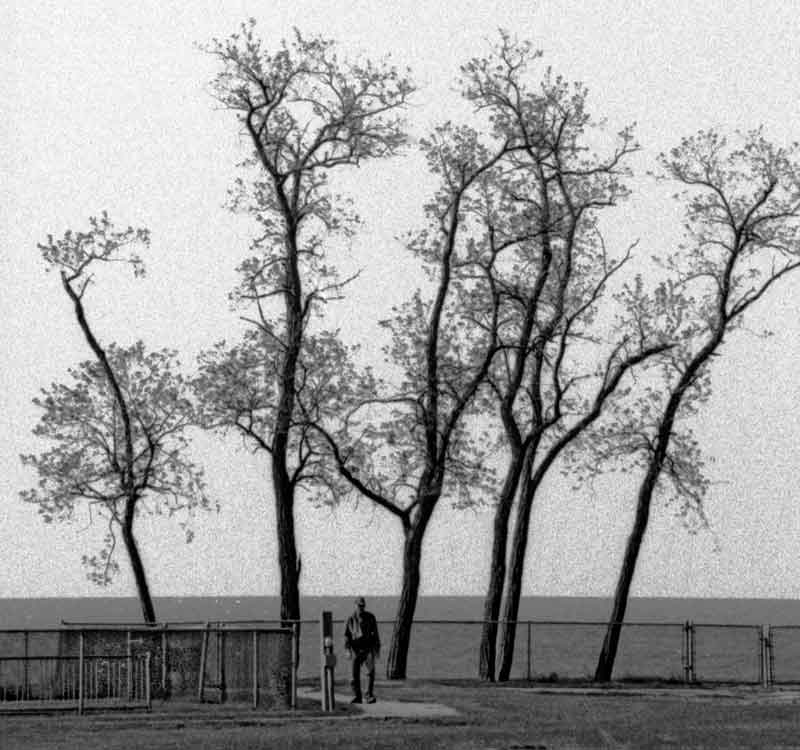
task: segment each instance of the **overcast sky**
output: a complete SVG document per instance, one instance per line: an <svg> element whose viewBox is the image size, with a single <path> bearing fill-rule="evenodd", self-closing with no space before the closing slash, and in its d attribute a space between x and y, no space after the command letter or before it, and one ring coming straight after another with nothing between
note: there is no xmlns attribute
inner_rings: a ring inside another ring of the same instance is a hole
<svg viewBox="0 0 800 750"><path fill-rule="evenodd" d="M246 146L230 113L220 111L206 89L215 64L194 45L227 36L252 15L266 41L276 43L295 27L335 38L347 52L391 56L397 64L410 66L420 88L408 113L415 135L461 112L453 84L460 62L486 51L499 26L533 41L556 71L588 85L592 112L607 118L612 132L635 120L643 150L634 164L641 175L682 136L712 125L726 131L764 124L766 136L783 143L800 138L800 22L793 2L634 1L481 3L339 2L83 2L3 3L0 145L1 182L0 409L0 596L135 595L127 564L111 589L101 590L86 581L79 557L97 547L103 530L80 524L46 527L17 494L36 480L20 465L19 454L40 449L30 432L38 416L30 398L89 354L56 276L47 275L35 243L85 223L104 208L119 225L146 225L153 231L145 281L108 273L92 290L86 306L101 340L175 347L189 365L199 349L236 332L238 323L226 304L237 261L247 252L248 224L221 208ZM730 338L714 368L714 394L700 429L716 483L706 506L712 530L689 536L670 508L656 507L633 589L633 595L788 597L800 595L800 505L796 501L800 423L800 289L796 280L781 285L746 325L752 332L770 326L776 335L765 341L743 331ZM274 595L278 588L268 470L262 459L208 437L197 446L221 513L196 520L196 540L186 547L177 524L141 522L138 532L154 595ZM609 480L579 495L557 480L548 484L534 511L525 594L611 595L634 507L634 487ZM340 185L355 197L366 226L353 248L353 264L365 267L361 287L330 321L368 345L377 333L371 323L408 292L416 274L394 237L417 222L429 181L419 179L420 162L412 155L349 175ZM366 507L319 511L302 502L297 507L304 594L398 593L401 533L395 519ZM443 502L433 519L423 562L423 594L483 594L487 572L492 510L455 513ZM627 243L639 237L642 257L668 251L676 240L675 210L643 176L631 201L617 213L610 239Z"/></svg>

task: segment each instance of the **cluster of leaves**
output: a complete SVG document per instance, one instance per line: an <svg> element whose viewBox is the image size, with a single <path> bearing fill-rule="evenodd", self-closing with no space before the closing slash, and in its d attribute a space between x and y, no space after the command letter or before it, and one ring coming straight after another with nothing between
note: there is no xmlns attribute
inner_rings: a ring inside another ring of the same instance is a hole
<svg viewBox="0 0 800 750"><path fill-rule="evenodd" d="M37 505L44 522L71 520L87 506L90 519L95 513L108 527L101 554L84 558L93 580L106 584L118 568L114 555L116 536L123 523L132 496L136 498L135 517L145 513L174 515L184 513L187 542L193 537L188 522L197 510L212 507L205 491L202 470L189 459L185 429L196 422L188 384L179 369L176 353L167 349L148 353L140 341L126 348L111 344L106 353L125 398L131 419L134 465L127 465L123 427L118 404L101 364L93 359L69 370L70 381L52 385L33 401L42 413L33 433L52 445L42 453L22 456L23 463L38 471L38 487L22 492L22 500Z"/></svg>
<svg viewBox="0 0 800 750"><path fill-rule="evenodd" d="M149 246L150 234L146 228L138 228L128 227L121 231L115 229L105 210L99 217L89 217L90 229L85 232L75 232L68 230L60 239L55 239L52 235L48 235L47 242L37 245L46 263L46 271L58 269L70 280L82 277L93 262L120 262L130 264L136 277L144 276L145 268L140 256L132 251L124 255L122 251L133 245ZM90 282L91 276L87 276L80 292L85 291L86 285Z"/></svg>
<svg viewBox="0 0 800 750"><path fill-rule="evenodd" d="M729 140L711 129L686 138L660 159L663 171L659 178L678 182L682 189L674 196L686 206L685 239L676 252L654 259L665 271L665 278L649 289L639 276L618 297L628 319L634 319L643 335L664 337L675 343L639 381L635 390L625 390L607 420L577 446L581 459L570 467L579 482L593 475L603 466L626 472L646 468L666 437L664 467L658 478L658 490L667 503L674 503L689 526L706 524L702 503L711 485L705 469L706 461L694 432L698 415L711 396L711 365L724 339L741 325L743 313L783 276L800 266L800 153L797 144L783 149L765 140L760 130L738 134Z"/></svg>

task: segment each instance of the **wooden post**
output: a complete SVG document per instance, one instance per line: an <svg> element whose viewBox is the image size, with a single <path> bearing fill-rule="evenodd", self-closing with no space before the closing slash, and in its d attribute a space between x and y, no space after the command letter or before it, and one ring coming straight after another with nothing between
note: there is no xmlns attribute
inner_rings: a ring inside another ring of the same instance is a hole
<svg viewBox="0 0 800 750"><path fill-rule="evenodd" d="M127 668L127 683L126 687L127 693L126 699L129 701L132 700L133 694L133 670L132 647L132 635L130 630L127 630L126 666Z"/></svg>
<svg viewBox="0 0 800 750"><path fill-rule="evenodd" d="M78 686L78 713L80 716L83 712L84 706L84 634L82 629L79 633L79 665Z"/></svg>
<svg viewBox="0 0 800 750"><path fill-rule="evenodd" d="M768 679L770 687L774 685L775 678L774 677L774 645L771 630L771 626L768 625L767 637L768 637L767 645L768 651Z"/></svg>
<svg viewBox="0 0 800 750"><path fill-rule="evenodd" d="M164 622L161 639L161 681L162 699L166 698L167 694L167 663L168 643L166 627L168 626Z"/></svg>
<svg viewBox="0 0 800 750"><path fill-rule="evenodd" d="M297 709L297 674L299 666L299 626L295 621L292 625L291 681L291 689L290 704L292 709Z"/></svg>
<svg viewBox="0 0 800 750"><path fill-rule="evenodd" d="M24 630L24 670L23 699L28 699L30 691L29 661L29 630Z"/></svg>
<svg viewBox="0 0 800 750"><path fill-rule="evenodd" d="M202 703L204 696L205 668L206 668L209 632L209 623L206 621L201 646L201 654L199 674L198 697Z"/></svg>
<svg viewBox="0 0 800 750"><path fill-rule="evenodd" d="M226 632L221 622L217 622L218 632L218 652L220 702L224 704L227 700L226 669L225 661L226 657L225 649L226 641Z"/></svg>
<svg viewBox="0 0 800 750"><path fill-rule="evenodd" d="M258 706L259 689L258 682L258 630L253 630L252 649L252 679L253 701L253 708L257 710Z"/></svg>
<svg viewBox="0 0 800 750"><path fill-rule="evenodd" d="M769 625L762 625L760 632L760 681L763 688L769 688L772 684L773 679L772 670L772 652L771 629Z"/></svg>
<svg viewBox="0 0 800 750"><path fill-rule="evenodd" d="M145 697L146 707L148 711L151 709L151 655L149 649L145 655L145 673L144 677L145 689Z"/></svg>

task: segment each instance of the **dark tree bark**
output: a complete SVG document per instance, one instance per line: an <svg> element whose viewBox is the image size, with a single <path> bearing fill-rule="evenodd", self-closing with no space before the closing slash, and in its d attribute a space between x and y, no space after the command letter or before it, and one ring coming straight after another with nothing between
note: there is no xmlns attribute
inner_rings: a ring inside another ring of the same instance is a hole
<svg viewBox="0 0 800 750"><path fill-rule="evenodd" d="M536 489L534 485L535 480L528 471L522 477L519 502L517 510L506 584L506 593L501 636L500 665L497 678L500 682L509 680L512 666L518 614L520 603L529 535L531 510ZM531 447L526 458L528 469L532 465L535 448Z"/></svg>
<svg viewBox="0 0 800 750"><path fill-rule="evenodd" d="M597 681L611 680L629 596L656 489L661 477L671 480L683 498L692 501L699 510L707 484L701 478L688 472L682 465L695 462L692 455L681 455L681 445L671 452L675 427L682 407L692 414L708 392L707 370L728 332L736 326L745 310L760 299L777 280L800 267L798 244L800 206L797 202L797 148L781 149L766 141L758 130L741 137L744 147L728 146L726 139L713 131L701 131L660 159L668 175L688 189L686 233L693 241L667 260L673 275L670 286L662 286L654 314L675 327L676 336L681 335L680 346L664 365L666 401L653 423L624 423L619 430L624 451L636 445L647 458L645 474L640 485L635 516L618 577L612 610L594 676ZM684 296L682 290L691 285L693 297ZM636 438L639 444L626 442L633 434ZM700 279L709 285L696 289Z"/></svg>
<svg viewBox="0 0 800 750"><path fill-rule="evenodd" d="M156 615L143 564L133 532L133 526L139 495L135 484L133 439L129 409L116 375L111 366L105 351L93 333L86 317L82 299L83 291L74 289L72 283L78 276L71 278L62 271L62 283L74 306L77 320L87 342L98 360L101 364L113 393L123 426L124 440L124 464L122 468L121 480L126 498L122 528L123 539L132 569L139 599L145 622L151 624L156 622Z"/></svg>
<svg viewBox="0 0 800 750"><path fill-rule="evenodd" d="M341 210L328 182L331 172L341 166L358 166L366 160L391 156L406 142L398 114L414 86L387 63L351 62L337 53L332 41L295 32L294 39L270 53L257 37L253 18L225 41L214 40L206 50L220 61L223 68L211 84L219 100L234 112L250 139L261 175L247 190L241 180L235 205L242 206L258 220L259 236L251 246L258 258L245 261L240 268L246 289L240 299L257 311L248 318L268 343L261 348L269 378L257 408L226 401L221 411L226 412L215 424L238 429L269 455L276 516L277 553L280 573L281 621L286 622L300 619L299 586L300 566L295 537L295 498L303 488L332 488L320 477L318 452L308 439L309 421L330 417L332 395L323 405L303 391L330 363L314 359L313 333L309 331L309 320L330 297L339 298L346 281L340 281L327 253L326 242L338 233L350 233L355 218Z"/></svg>
<svg viewBox="0 0 800 750"><path fill-rule="evenodd" d="M144 567L133 532L133 515L127 514L123 525L122 532L123 539L130 562L144 620L148 624L156 624L156 615ZM129 507L133 507L134 503L129 500Z"/></svg>
<svg viewBox="0 0 800 750"><path fill-rule="evenodd" d="M520 478L523 471L522 448L512 447L507 474L498 501L493 526L493 540L488 587L484 602L483 624L480 643L479 666L479 675L482 680L494 681L496 665L496 647L499 619L506 573L507 544L509 533L509 523Z"/></svg>
<svg viewBox="0 0 800 750"><path fill-rule="evenodd" d="M620 638L622 624L624 620L631 586L635 572L639 554L647 527L652 496L660 469L652 466L640 489L634 523L627 544L616 588L612 610L594 677L595 681L606 682L611 680Z"/></svg>
<svg viewBox="0 0 800 750"><path fill-rule="evenodd" d="M399 601L393 628L392 636L386 664L386 674L388 679L405 679L407 674L407 663L414 617L419 592L420 578L421 550L425 527L418 525L406 527L403 549L403 574Z"/></svg>
<svg viewBox="0 0 800 750"><path fill-rule="evenodd" d="M629 355L618 361L617 356L624 345L619 345L607 360L603 381L596 394L589 410L546 450L536 465L536 456L543 433L533 434L525 456L506 588L506 601L503 616L501 663L498 678L502 682L509 680L513 661L516 628L522 591L525 561L530 530L530 518L536 494L549 470L564 450L592 425L601 416L608 400L615 393L625 373L650 358L671 348L669 344L660 343L645 347L643 342L639 342L642 348L634 354Z"/></svg>

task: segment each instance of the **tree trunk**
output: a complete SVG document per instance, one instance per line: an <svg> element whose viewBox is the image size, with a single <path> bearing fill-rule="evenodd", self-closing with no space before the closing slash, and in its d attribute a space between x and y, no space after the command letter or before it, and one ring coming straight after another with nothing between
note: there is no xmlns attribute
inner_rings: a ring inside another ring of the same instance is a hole
<svg viewBox="0 0 800 750"><path fill-rule="evenodd" d="M156 617L154 607L150 593L145 571L133 532L133 517L129 513L122 528L123 539L131 565L144 620L148 624L156 624Z"/></svg>
<svg viewBox="0 0 800 750"><path fill-rule="evenodd" d="M650 467L640 490L633 528L628 540L616 588L612 611L596 669L594 680L600 682L607 682L611 680L615 660L618 648L622 624L625 616L630 589L634 576L639 553L647 526L652 496L660 469L653 462Z"/></svg>
<svg viewBox="0 0 800 750"><path fill-rule="evenodd" d="M483 623L479 653L479 676L481 680L494 681L495 677L497 632L505 577L509 521L522 469L523 457L519 448L513 448L504 484L499 497L495 515L493 531L493 543L489 579L484 604Z"/></svg>
<svg viewBox="0 0 800 750"><path fill-rule="evenodd" d="M294 492L283 462L272 460L273 489L275 497L277 546L280 577L280 616L283 627L291 627L292 621L300 620L299 585L299 568L295 537L295 529L293 509L294 501Z"/></svg>
<svg viewBox="0 0 800 750"><path fill-rule="evenodd" d="M509 679L513 661L516 626L521 595L532 505L535 489L529 472L531 457L526 456L526 464L518 506L506 586L506 598L503 616L501 639L501 661L498 680L505 681Z"/></svg>
<svg viewBox="0 0 800 750"><path fill-rule="evenodd" d="M402 588L386 666L387 679L406 679L407 661L414 615L417 602L420 582L420 569L421 551L424 527L420 528L418 523L406 530L404 543Z"/></svg>

